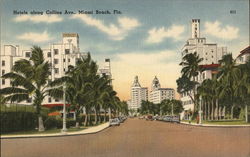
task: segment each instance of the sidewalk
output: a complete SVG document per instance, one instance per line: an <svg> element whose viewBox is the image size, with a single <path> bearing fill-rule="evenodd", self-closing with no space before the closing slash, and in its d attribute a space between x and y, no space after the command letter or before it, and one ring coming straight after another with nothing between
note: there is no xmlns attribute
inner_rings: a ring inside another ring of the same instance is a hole
<svg viewBox="0 0 250 157"><path fill-rule="evenodd" d="M250 127L250 125L223 125L209 124L200 124L194 123L184 122L180 122L181 124L190 125L197 126L201 126L216 127Z"/></svg>
<svg viewBox="0 0 250 157"><path fill-rule="evenodd" d="M79 131L72 132L60 133L43 134L38 134L22 135L5 135L1 136L1 139L5 139L18 138L22 138L39 137L49 137L66 136L80 135L87 134L91 134L99 132L109 127L109 122L96 126L92 127Z"/></svg>

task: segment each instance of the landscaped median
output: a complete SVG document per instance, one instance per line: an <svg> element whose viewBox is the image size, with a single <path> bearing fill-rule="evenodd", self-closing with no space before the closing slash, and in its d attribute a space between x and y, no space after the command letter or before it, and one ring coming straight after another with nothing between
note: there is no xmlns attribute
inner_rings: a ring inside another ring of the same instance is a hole
<svg viewBox="0 0 250 157"><path fill-rule="evenodd" d="M246 123L245 121L241 120L228 120L212 121L202 121L202 124L198 124L196 121L192 121L190 122L187 120L182 120L181 123L184 124L203 126L212 126L221 127L219 126L224 127L234 127L249 126L250 128L250 123Z"/></svg>
<svg viewBox="0 0 250 157"><path fill-rule="evenodd" d="M61 130L59 129L50 130L43 132L31 132L33 131L27 132L22 132L19 134L14 134L16 133L11 134L1 135L1 139L14 138L21 138L38 137L49 137L64 136L81 135L86 134L90 134L99 132L109 127L109 122L101 124L100 125L91 127L83 128L75 129L77 128L71 128L65 133L61 133Z"/></svg>

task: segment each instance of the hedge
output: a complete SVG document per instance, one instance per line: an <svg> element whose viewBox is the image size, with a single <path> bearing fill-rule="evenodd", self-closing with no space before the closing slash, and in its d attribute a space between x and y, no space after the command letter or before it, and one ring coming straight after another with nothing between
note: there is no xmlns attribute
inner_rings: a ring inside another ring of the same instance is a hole
<svg viewBox="0 0 250 157"><path fill-rule="evenodd" d="M37 126L37 115L33 112L25 112L22 111L18 112L1 112L0 116L1 128L0 132L2 133L6 133L18 131L23 131L35 129Z"/></svg>

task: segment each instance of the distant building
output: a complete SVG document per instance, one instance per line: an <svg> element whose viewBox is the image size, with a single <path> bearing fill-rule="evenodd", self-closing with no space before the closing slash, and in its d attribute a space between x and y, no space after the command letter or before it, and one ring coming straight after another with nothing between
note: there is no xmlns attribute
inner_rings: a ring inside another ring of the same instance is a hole
<svg viewBox="0 0 250 157"><path fill-rule="evenodd" d="M196 53L200 56L198 57L203 58L203 60L200 64L204 69L204 71L194 78L194 81L198 81L196 82L201 83L206 79L211 79L216 72L217 72L217 68L219 67L219 60L221 60L223 55L227 54L227 48L225 47L218 47L217 44L213 43L206 43L206 38L204 38L200 37L200 19L192 19L191 26L192 26L192 30L191 37L193 38L188 39L186 43L183 47L181 53L183 58L186 54L197 52ZM184 108L184 112L181 114L181 118L187 119L188 117L189 116L185 114L189 111L193 111L194 109L194 104L190 97L187 95L189 94L193 96L193 91L188 91L190 92L182 93L181 96L181 100Z"/></svg>
<svg viewBox="0 0 250 157"><path fill-rule="evenodd" d="M101 76L105 75L109 77L111 80L112 78L111 69L111 65L110 60L111 59L107 58L105 60L104 66L100 68L99 68L98 72Z"/></svg>
<svg viewBox="0 0 250 157"><path fill-rule="evenodd" d="M247 47L241 51L239 55L237 56L236 60L237 64L242 64L246 63L246 61L250 59L250 46Z"/></svg>
<svg viewBox="0 0 250 157"><path fill-rule="evenodd" d="M154 103L155 104L161 103L162 100L169 99L174 99L175 97L175 92L173 88L161 88L160 82L159 81L157 77L155 75L155 77L152 82L151 90L149 96L149 101Z"/></svg>
<svg viewBox="0 0 250 157"><path fill-rule="evenodd" d="M144 87L141 87L140 82L139 84L138 76L136 76L133 83L131 87L131 99L132 100L128 101L128 108L131 109L137 110L137 109L141 107L141 102L144 100L148 100L148 88Z"/></svg>

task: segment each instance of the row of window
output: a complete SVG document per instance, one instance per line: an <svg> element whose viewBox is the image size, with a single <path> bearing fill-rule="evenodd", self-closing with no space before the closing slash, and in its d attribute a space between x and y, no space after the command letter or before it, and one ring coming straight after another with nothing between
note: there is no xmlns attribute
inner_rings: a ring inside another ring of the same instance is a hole
<svg viewBox="0 0 250 157"><path fill-rule="evenodd" d="M31 57L31 52L25 52L25 57L27 58ZM59 50L58 49L54 49L54 55L58 55L59 54ZM65 54L70 54L70 49L65 49ZM51 57L51 52L48 52L47 55L47 57Z"/></svg>

